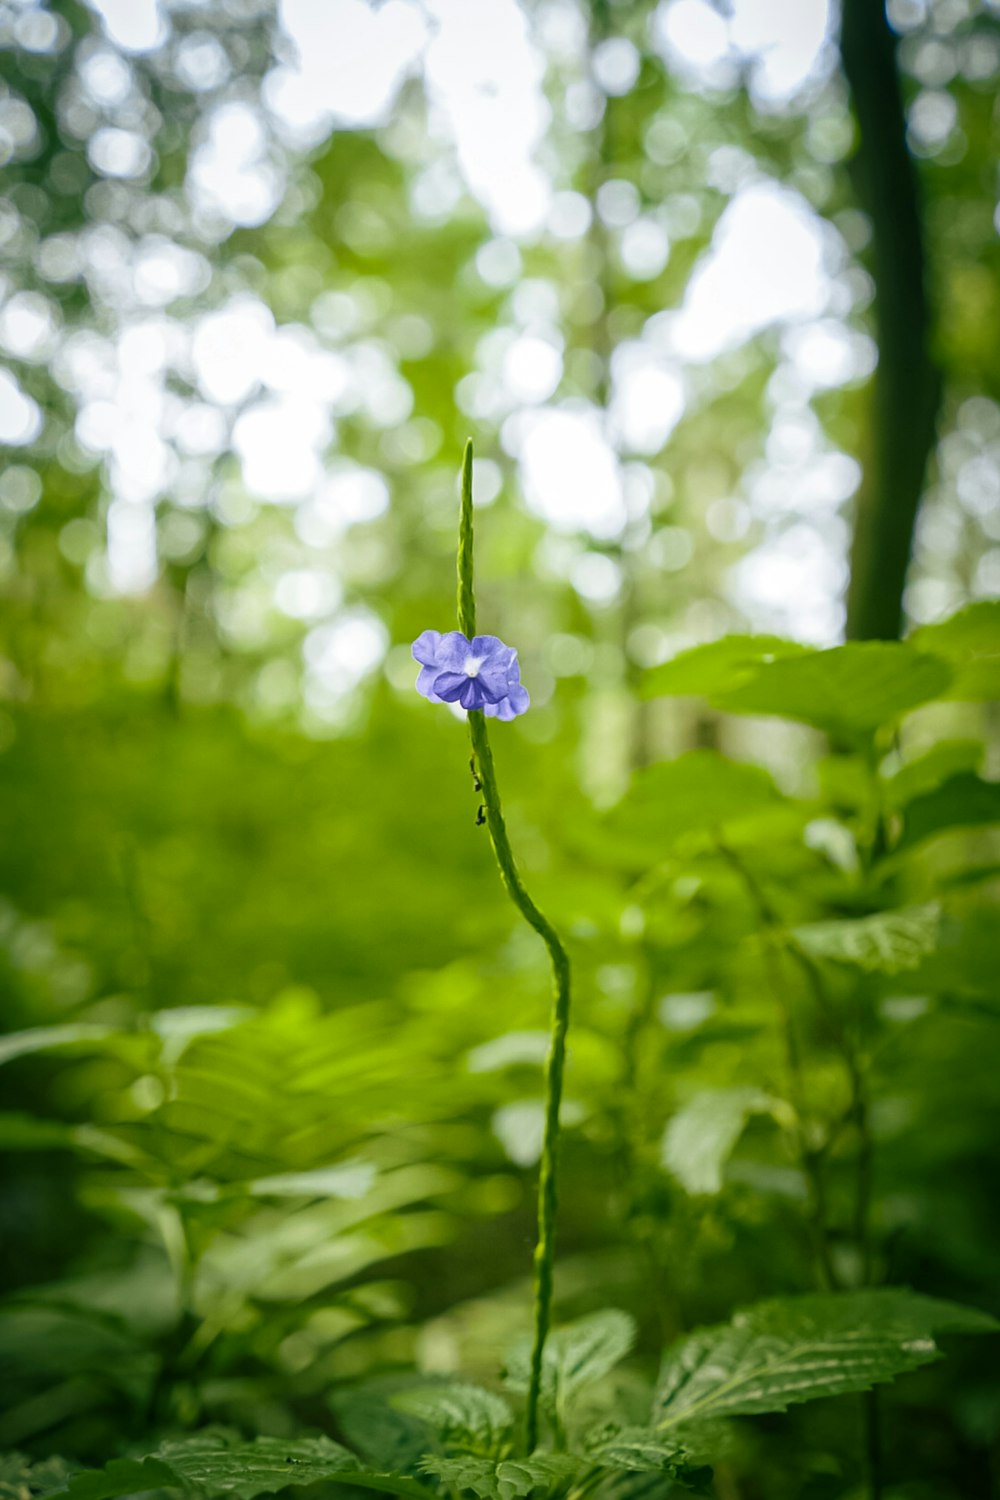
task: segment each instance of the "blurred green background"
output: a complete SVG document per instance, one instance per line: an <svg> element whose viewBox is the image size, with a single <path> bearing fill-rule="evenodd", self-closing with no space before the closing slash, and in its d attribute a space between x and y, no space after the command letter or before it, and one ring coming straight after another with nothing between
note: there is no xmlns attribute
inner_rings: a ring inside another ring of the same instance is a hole
<svg viewBox="0 0 1000 1500"><path fill-rule="evenodd" d="M475 807L463 724L415 695L409 643L423 628L453 629L457 471L465 438L475 439L479 622L518 647L533 708L493 737L515 848L539 903L568 936L578 976L565 1125L557 1315L619 1305L640 1318L639 1381L675 1334L755 1299L816 1284L815 1163L828 1192L825 1252L837 1286L889 1281L998 1311L996 894L1000 549L1000 299L997 192L1000 7L992 0L846 0L843 16L824 0L95 0L0 4L0 776L0 1078L0 1449L95 1463L155 1436L218 1421L248 1432L334 1431L338 1389L403 1365L493 1377L512 1333L526 1327L549 986L543 951L506 902ZM987 1497L1000 1481L1000 1385L988 1341L910 1379L882 1408L889 1496ZM860 1495L859 1409L846 1401L730 1434L718 1500ZM948 666L927 684L910 654L870 682L818 683L805 707L758 684L759 645L664 663L727 635L765 634L816 647L905 633ZM819 955L839 1030L815 1008L791 928Z"/></svg>

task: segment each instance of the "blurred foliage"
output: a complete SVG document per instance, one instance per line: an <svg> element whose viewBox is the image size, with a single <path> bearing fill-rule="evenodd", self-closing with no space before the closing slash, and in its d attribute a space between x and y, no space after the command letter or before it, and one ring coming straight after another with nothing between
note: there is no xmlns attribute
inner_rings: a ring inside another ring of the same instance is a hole
<svg viewBox="0 0 1000 1500"><path fill-rule="evenodd" d="M103 1497L162 1487L257 1494L295 1482L359 1489L391 1471L401 1494L668 1493L707 1483L720 1500L831 1500L865 1493L876 1421L886 1500L987 1496L1000 1473L1000 1395L993 1340L951 1336L997 1306L997 685L1000 678L1000 299L993 228L1000 37L995 6L948 0L892 6L925 203L945 412L906 605L914 628L905 643L836 647L851 496L865 454L871 286L850 176L852 122L831 42L795 95L769 101L747 56L697 76L660 42L670 6L532 3L523 12L551 113L538 154L569 221L521 234L499 228L470 185L431 84L416 64L382 113L298 135L274 104L274 74L293 54L285 14L249 0L120 8L119 25L155 23L147 40L123 43L92 8L65 3L0 5L1 222L4 466L0 479L0 983L3 995L0 1222L0 1495ZM546 1388L552 1452L517 1458L548 1002L544 952L507 909L476 813L463 727L413 694L412 636L452 625L456 467L469 430L478 449L480 619L519 646L533 710L494 738L512 840L532 891L571 945L577 982L564 1119L557 1310ZM809 382L793 351L805 325L772 317L709 357L678 362L685 400L675 425L636 435L615 382L687 298L733 198L762 179L797 194L825 237L827 302L812 319L852 354L841 376ZM547 408L598 417L622 485L624 518L612 527L547 512L528 482L523 413ZM860 1363L779 1419L746 1398L682 1423L685 1395L756 1374L757 1338L801 1380L803 1327L837 1351L860 1330L871 1343ZM504 361L533 337L559 351L558 387L525 396ZM235 203L210 157L226 120L259 129ZM676 1430L650 1437L650 1410L676 1391ZM852 1394L909 1369L877 1402ZM636 260L636 224L663 260Z"/></svg>

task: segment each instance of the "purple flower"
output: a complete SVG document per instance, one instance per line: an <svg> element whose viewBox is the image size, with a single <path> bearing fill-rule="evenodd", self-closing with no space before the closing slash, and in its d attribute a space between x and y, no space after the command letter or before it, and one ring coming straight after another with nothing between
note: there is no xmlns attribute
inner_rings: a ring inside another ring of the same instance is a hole
<svg viewBox="0 0 1000 1500"><path fill-rule="evenodd" d="M477 635L471 641L462 633L455 631L444 633L426 629L412 645L412 655L422 665L416 684L417 690L432 702L459 703L465 710L482 710L486 716L509 720L526 711L529 705L529 695L521 684L516 650L507 646L496 636Z"/></svg>

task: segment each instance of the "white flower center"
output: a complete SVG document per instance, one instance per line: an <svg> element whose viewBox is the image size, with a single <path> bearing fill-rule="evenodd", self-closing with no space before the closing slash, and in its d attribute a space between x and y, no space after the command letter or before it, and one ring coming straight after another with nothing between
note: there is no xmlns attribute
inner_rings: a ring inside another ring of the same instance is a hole
<svg viewBox="0 0 1000 1500"><path fill-rule="evenodd" d="M482 658L477 658L471 655L464 661L464 672L471 678L477 677L482 663Z"/></svg>

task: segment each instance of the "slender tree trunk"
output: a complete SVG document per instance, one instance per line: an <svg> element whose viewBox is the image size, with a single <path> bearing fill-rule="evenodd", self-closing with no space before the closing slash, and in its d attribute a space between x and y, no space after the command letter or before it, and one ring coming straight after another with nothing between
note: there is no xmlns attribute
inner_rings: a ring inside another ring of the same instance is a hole
<svg viewBox="0 0 1000 1500"><path fill-rule="evenodd" d="M898 639L902 623L902 601L917 515L934 438L940 397L940 376L929 349L930 315L926 283L927 264L916 170L905 141L905 122L896 57L896 39L887 22L883 0L842 0L841 55L860 135L854 167L858 196L872 224L871 268L875 282L875 315L879 359L874 383L868 458L857 506L847 610L847 635L853 639Z"/></svg>

